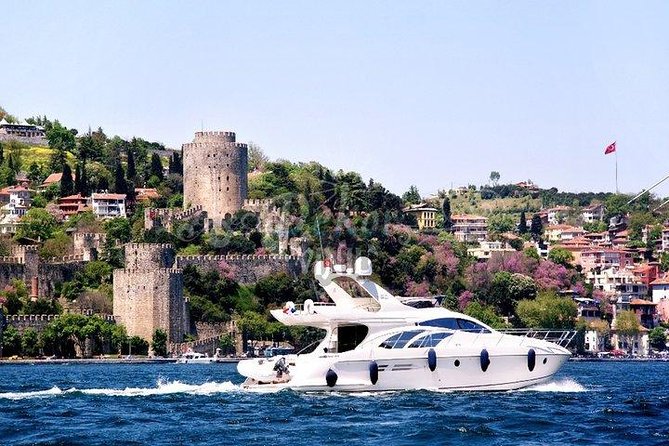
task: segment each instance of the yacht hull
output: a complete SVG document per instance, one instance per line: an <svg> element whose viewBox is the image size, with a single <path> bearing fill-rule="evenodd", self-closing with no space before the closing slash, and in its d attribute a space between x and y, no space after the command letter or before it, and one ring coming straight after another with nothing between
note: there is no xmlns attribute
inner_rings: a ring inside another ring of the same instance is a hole
<svg viewBox="0 0 669 446"><path fill-rule="evenodd" d="M435 370L431 370L426 356L418 356L388 359L376 358L374 362L378 368L378 377L374 383L370 365L373 360L363 359L312 358L302 363L296 361L286 382L279 382L266 372L256 378L251 377L243 384L247 389L269 390L290 389L298 391L318 391L358 392L412 390L421 389L439 391L501 391L518 389L546 382L556 373L568 358L569 354L538 353L533 370L529 370L527 355L489 355L489 366L484 371L481 362L481 355L450 355L437 357ZM327 382L327 373L336 375L336 382Z"/></svg>

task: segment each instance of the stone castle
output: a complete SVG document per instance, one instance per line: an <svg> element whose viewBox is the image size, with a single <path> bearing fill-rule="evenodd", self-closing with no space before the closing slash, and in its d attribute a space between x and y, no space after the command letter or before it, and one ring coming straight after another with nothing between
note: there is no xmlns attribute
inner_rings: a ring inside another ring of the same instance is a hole
<svg viewBox="0 0 669 446"><path fill-rule="evenodd" d="M119 322L125 325L130 336L137 335L149 341L157 327L165 330L171 343L182 342L184 334L190 332L188 305L183 294L183 268L189 265L220 271L224 267L233 273L237 281L243 284L254 283L260 278L273 273L284 272L293 275L300 274L303 268L304 240L288 240L288 216L269 200L247 200L248 184L248 150L246 144L237 143L235 132L196 132L192 143L183 144L184 209L180 211L169 209L145 209L144 226L146 230L161 226L169 231L184 230L178 236L188 240L188 227L204 231L222 228L224 220L242 209L256 213L260 222L258 230L266 235L275 234L279 241L279 255L234 255L220 256L210 255L176 256L171 245L131 244L126 246L125 269L114 271L114 314ZM292 255L283 255L289 251Z"/></svg>
<svg viewBox="0 0 669 446"><path fill-rule="evenodd" d="M175 252L171 245L163 244L133 244L125 246L125 268L115 270L113 274L114 297L113 302L113 312L117 321L125 326L129 335L151 340L155 329L162 329L167 333L169 342L182 342L185 333L189 333L190 325L186 300L183 294L183 274L181 269L174 268Z"/></svg>
<svg viewBox="0 0 669 446"><path fill-rule="evenodd" d="M236 136L234 132L196 132L192 143L183 144L182 148L183 158L183 178L184 192L183 196L185 209L201 206L206 212L214 227L221 227L223 220L242 208L244 201L247 197L248 185L247 179L248 163L248 149L246 144L236 142Z"/></svg>

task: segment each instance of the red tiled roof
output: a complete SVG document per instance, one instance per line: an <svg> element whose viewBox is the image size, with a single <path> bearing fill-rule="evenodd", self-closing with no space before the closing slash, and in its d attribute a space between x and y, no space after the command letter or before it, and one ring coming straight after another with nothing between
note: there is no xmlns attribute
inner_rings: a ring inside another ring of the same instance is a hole
<svg viewBox="0 0 669 446"><path fill-rule="evenodd" d="M125 199L127 195L123 194L103 193L93 193L92 195L92 199L105 200L116 200Z"/></svg>
<svg viewBox="0 0 669 446"><path fill-rule="evenodd" d="M658 304L646 300L640 299L633 299L630 301L630 305L650 305L654 306Z"/></svg>

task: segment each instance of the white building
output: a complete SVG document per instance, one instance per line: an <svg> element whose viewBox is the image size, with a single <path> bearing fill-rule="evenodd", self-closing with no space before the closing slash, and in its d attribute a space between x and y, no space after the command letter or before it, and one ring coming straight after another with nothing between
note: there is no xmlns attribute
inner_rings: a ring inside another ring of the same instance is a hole
<svg viewBox="0 0 669 446"><path fill-rule="evenodd" d="M605 212L605 208L603 204L593 204L583 209L582 214L583 221L586 223L592 223L596 221L602 221L604 217Z"/></svg>
<svg viewBox="0 0 669 446"><path fill-rule="evenodd" d="M5 234L15 234L20 224L19 220L24 216L30 207L31 201L30 191L26 188L22 186L14 186L6 189L6 191L9 195L9 199L8 203L1 207L0 211L2 215L0 219L0 233Z"/></svg>
<svg viewBox="0 0 669 446"><path fill-rule="evenodd" d="M92 193L89 202L89 206L98 218L105 218L126 217L126 194L96 193Z"/></svg>
<svg viewBox="0 0 669 446"><path fill-rule="evenodd" d="M465 242L479 242L487 240L487 218L482 216L461 214L456 214L451 216L452 222L452 229L455 237L458 241Z"/></svg>
<svg viewBox="0 0 669 446"><path fill-rule="evenodd" d="M669 227L664 227L662 232L661 243L661 248L662 252L669 252Z"/></svg>
<svg viewBox="0 0 669 446"><path fill-rule="evenodd" d="M480 241L479 247L471 248L467 250L469 254L476 258L481 260L490 258L492 253L497 252L503 253L512 252L516 251L506 243L498 241Z"/></svg>

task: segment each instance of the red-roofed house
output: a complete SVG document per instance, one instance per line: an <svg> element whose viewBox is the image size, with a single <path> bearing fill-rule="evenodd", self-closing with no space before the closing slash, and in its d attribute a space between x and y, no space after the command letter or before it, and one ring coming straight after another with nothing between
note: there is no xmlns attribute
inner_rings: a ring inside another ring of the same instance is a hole
<svg viewBox="0 0 669 446"><path fill-rule="evenodd" d="M61 198L58 201L58 205L60 209L65 220L69 219L72 216L84 212L88 210L87 204L88 198L84 197L80 194L75 194L77 195L73 195Z"/></svg>
<svg viewBox="0 0 669 446"><path fill-rule="evenodd" d="M633 258L632 253L621 250L611 249L590 249L582 252L579 261L579 263L585 272L589 271L596 268L608 268L613 266L623 268L633 265Z"/></svg>
<svg viewBox="0 0 669 446"><path fill-rule="evenodd" d="M44 190L48 188L52 185L55 184L59 184L62 178L62 172L57 172L59 173L54 173L50 174L38 188L40 190ZM73 172L72 177L74 182L75 180L76 182L76 177Z"/></svg>
<svg viewBox="0 0 669 446"><path fill-rule="evenodd" d="M155 199L159 199L161 196L155 188L135 188L135 198L137 202L147 202Z"/></svg>

